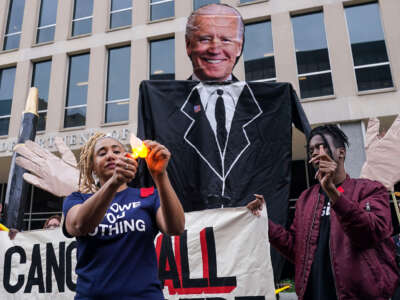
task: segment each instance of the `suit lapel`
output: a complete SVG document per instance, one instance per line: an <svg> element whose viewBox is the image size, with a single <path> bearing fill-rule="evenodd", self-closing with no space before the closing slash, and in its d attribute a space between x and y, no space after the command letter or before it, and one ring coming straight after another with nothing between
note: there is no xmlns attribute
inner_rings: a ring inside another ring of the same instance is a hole
<svg viewBox="0 0 400 300"><path fill-rule="evenodd" d="M188 98L180 109L185 116L191 120L190 125L185 129L184 139L199 155L211 169L221 180L223 179L222 166L221 160L216 142L215 136L205 114L204 108L202 106L200 96L196 88L193 88Z"/></svg>
<svg viewBox="0 0 400 300"><path fill-rule="evenodd" d="M226 148L224 157L225 173L225 178L227 177L234 166L246 149L250 146L252 141L250 141L246 132L246 127L249 125L263 113L248 85L246 84L243 89L237 103L228 138L228 143Z"/></svg>

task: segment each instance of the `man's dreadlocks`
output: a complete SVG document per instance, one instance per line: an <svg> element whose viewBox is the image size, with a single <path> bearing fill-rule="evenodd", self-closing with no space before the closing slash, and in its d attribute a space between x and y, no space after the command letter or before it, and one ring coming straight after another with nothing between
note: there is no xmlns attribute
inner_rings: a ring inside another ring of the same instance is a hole
<svg viewBox="0 0 400 300"><path fill-rule="evenodd" d="M331 158L332 156L332 150L327 140L326 139L325 135L329 135L333 138L333 143L337 148L341 147L345 148L349 146L348 138L346 135L338 126L334 125L322 125L324 126L319 126L315 128L311 131L309 136L307 140L307 151L309 148L309 144L312 138L317 135L321 136L322 139L328 150L328 154ZM308 150L307 153L309 155Z"/></svg>

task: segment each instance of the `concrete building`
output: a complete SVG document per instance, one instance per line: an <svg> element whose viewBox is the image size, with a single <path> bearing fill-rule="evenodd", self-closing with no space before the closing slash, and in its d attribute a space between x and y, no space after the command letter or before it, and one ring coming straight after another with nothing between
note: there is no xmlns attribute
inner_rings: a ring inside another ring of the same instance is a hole
<svg viewBox="0 0 400 300"><path fill-rule="evenodd" d="M400 74L400 27L397 19L400 14L400 0L362 1L358 0L170 0L2 0L0 4L0 191L3 202L13 145L16 141L29 86L38 86L40 95L40 122L36 142L53 152L53 136L61 136L76 153L92 132L99 130L112 133L115 137L128 142L130 132L136 132L138 88L141 81L147 79L187 79L191 74L191 63L186 54L185 43L185 26L187 18L193 9L204 4L218 2L232 5L240 11L246 24L246 40L244 52L235 69L235 75L242 80L282 81L291 83L297 91L311 124L338 123L349 136L351 143L347 163L351 175L357 177L365 158L363 147L366 121L370 117L379 117L384 127L388 127L400 111L400 93L398 89ZM54 197L33 187L26 215L26 229L39 228L48 215L60 211L62 200L54 201ZM293 158L294 183L291 198L296 198L310 183L307 169L304 137L294 129Z"/></svg>

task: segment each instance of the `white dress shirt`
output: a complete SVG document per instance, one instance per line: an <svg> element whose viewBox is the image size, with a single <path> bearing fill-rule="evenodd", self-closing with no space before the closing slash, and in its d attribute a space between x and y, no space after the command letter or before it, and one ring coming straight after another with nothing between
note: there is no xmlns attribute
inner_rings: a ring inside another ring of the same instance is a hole
<svg viewBox="0 0 400 300"><path fill-rule="evenodd" d="M225 126L229 137L230 130L237 102L245 84L245 82L238 81L228 85L208 85L201 82L196 87L199 93L201 100L202 105L204 109L208 120L215 135L216 135L216 128L215 109L216 101L218 97L217 90L219 89L223 90L223 95L222 95L224 102L226 116L225 120L226 120ZM192 74L192 79L196 81L200 81L195 74ZM226 79L228 80L232 80L232 74Z"/></svg>
<svg viewBox="0 0 400 300"><path fill-rule="evenodd" d="M223 90L222 97L224 101L225 111L226 116L225 117L225 127L229 136L230 129L238 100L241 93L246 82L235 82L231 84L227 85L208 85L201 82L196 87L199 93L201 100L202 105L204 109L208 120L215 135L217 126L215 116L215 107L218 96L217 91L219 89Z"/></svg>

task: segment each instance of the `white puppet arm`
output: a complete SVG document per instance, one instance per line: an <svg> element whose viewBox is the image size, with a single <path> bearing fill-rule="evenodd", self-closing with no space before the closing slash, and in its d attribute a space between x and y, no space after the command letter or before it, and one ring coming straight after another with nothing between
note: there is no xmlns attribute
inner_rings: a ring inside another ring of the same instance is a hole
<svg viewBox="0 0 400 300"><path fill-rule="evenodd" d="M396 183L400 181L400 160L398 159L400 156L400 115L397 117L388 131L382 138L378 139L379 129L379 121L376 119L370 119L367 130L366 153L367 159L363 166L360 177L378 181L382 183L388 190L393 191Z"/></svg>
<svg viewBox="0 0 400 300"><path fill-rule="evenodd" d="M55 137L55 144L61 155L61 159L32 141L28 141L24 144L17 145L14 150L14 151L20 155L16 159L17 164L31 173L24 173L24 179L31 184L59 197L64 197L78 190L79 172L74 154L72 152L59 137Z"/></svg>

